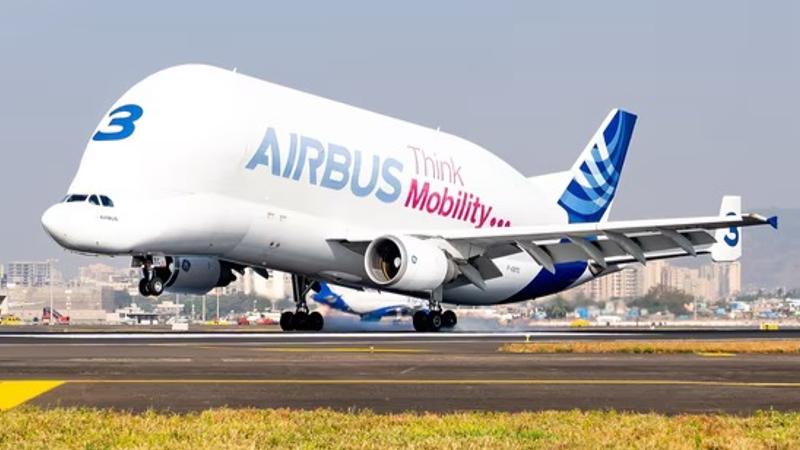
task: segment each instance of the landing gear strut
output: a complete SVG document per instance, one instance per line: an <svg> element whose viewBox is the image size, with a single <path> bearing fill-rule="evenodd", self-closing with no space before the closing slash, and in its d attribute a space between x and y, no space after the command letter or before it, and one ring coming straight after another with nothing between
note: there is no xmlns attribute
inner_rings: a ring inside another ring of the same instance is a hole
<svg viewBox="0 0 800 450"><path fill-rule="evenodd" d="M442 311L441 301L442 297L442 289L441 287L431 292L429 300L429 309L417 311L413 316L413 325L415 330L419 332L436 332L445 329L452 329L457 323L457 315L451 310Z"/></svg>
<svg viewBox="0 0 800 450"><path fill-rule="evenodd" d="M290 331L294 330L301 331L321 331L324 325L324 320L322 316L318 311L310 312L306 302L306 296L313 286L315 281L301 275L292 274L292 279L293 297L296 305L296 309L294 313L287 311L282 313L280 320L280 326L283 331Z"/></svg>

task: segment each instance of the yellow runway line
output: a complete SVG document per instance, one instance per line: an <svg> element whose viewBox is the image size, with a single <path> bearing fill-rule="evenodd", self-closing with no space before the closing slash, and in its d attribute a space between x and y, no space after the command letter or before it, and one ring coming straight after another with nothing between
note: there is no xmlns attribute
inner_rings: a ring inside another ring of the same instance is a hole
<svg viewBox="0 0 800 450"><path fill-rule="evenodd" d="M0 411L8 410L34 398L63 384L65 381L49 380L15 380L11 381L0 381Z"/></svg>
<svg viewBox="0 0 800 450"><path fill-rule="evenodd" d="M737 355L735 353L723 352L695 352L696 355L706 357L732 357Z"/></svg>
<svg viewBox="0 0 800 450"><path fill-rule="evenodd" d="M66 383L83 384L221 384L262 385L417 385L570 385L669 386L745 387L760 388L800 388L800 382L719 381L704 380L624 379L574 379L570 380L558 379L84 379L67 380Z"/></svg>

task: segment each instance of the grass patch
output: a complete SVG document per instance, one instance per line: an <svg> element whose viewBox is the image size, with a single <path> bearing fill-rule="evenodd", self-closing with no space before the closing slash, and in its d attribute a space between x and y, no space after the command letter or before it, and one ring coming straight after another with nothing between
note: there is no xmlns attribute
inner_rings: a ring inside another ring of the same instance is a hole
<svg viewBox="0 0 800 450"><path fill-rule="evenodd" d="M149 412L141 414L92 409L60 409L46 410L24 407L0 413L0 449L78 448L83 449L149 449L153 448L192 449L328 448L377 449L409 448L420 449L481 449L485 448L530 449L598 448L741 449L783 449L800 448L800 413L761 412L745 417L722 415L687 415L671 416L603 411L552 411L525 413L476 412L444 414L378 414L367 411L345 413L328 410L303 411L280 409L214 409L185 415Z"/></svg>
<svg viewBox="0 0 800 450"><path fill-rule="evenodd" d="M730 340L726 341L696 340L650 340L646 341L632 340L606 341L573 341L551 342L531 342L506 344L497 349L501 352L514 353L620 353L643 354L675 354L696 353L705 355L714 354L734 354L738 353L757 354L800 354L800 340L773 340Z"/></svg>

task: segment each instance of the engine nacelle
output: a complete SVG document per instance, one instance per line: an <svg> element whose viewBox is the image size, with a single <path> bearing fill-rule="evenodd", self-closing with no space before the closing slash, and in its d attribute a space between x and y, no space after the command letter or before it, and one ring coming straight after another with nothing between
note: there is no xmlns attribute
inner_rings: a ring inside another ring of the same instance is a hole
<svg viewBox="0 0 800 450"><path fill-rule="evenodd" d="M448 259L443 250L432 243L424 240L408 236L398 236L386 235L373 240L368 247L365 254L365 269L370 280L380 286L391 287L400 290L412 292L425 292L433 290L452 280L458 275L458 271L453 262Z"/></svg>
<svg viewBox="0 0 800 450"><path fill-rule="evenodd" d="M165 284L165 290L175 293L202 295L214 288L227 286L236 279L235 267L229 263L212 257L184 256L172 257L169 277Z"/></svg>

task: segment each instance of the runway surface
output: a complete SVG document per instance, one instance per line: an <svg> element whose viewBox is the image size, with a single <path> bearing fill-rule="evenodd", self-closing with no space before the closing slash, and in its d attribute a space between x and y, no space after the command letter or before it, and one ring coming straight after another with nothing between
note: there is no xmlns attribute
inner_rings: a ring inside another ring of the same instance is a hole
<svg viewBox="0 0 800 450"><path fill-rule="evenodd" d="M536 355L498 353L497 348L504 343L524 340L698 338L702 339L771 338L799 338L798 332L614 332L530 332L514 333L463 333L417 334L413 333L311 334L252 333L156 334L107 333L97 334L0 334L0 410L25 402L40 406L89 406L141 411L149 408L177 411L193 411L215 406L359 409L364 407L378 411L529 410L581 408L668 412L726 412L745 413L760 409L797 410L800 406L800 357L789 355L736 355L727 357L690 355Z"/></svg>

